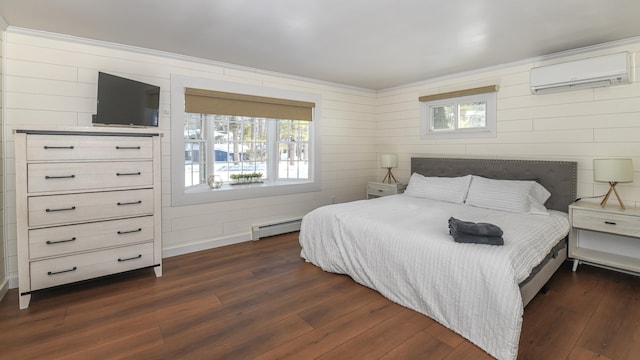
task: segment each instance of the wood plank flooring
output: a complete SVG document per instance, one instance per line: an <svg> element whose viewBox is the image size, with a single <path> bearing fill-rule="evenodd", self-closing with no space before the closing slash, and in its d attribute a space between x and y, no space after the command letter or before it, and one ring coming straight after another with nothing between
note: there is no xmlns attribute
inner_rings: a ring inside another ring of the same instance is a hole
<svg viewBox="0 0 640 360"><path fill-rule="evenodd" d="M19 311L17 290L12 288L0 304L0 359L356 359L491 359L488 355L466 340L427 317L390 302L377 293L359 285L346 276L326 273L300 259L296 232L261 240L164 259L164 277L155 278L152 270L143 270L34 294L29 309ZM640 359L640 277L628 275L584 265L573 274L567 262L551 280L549 291L536 297L525 310L518 359Z"/></svg>

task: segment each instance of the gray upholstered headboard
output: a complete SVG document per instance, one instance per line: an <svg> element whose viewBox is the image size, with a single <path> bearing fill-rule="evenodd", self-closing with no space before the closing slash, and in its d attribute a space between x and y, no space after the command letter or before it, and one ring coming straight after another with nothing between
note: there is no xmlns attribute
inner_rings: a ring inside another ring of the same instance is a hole
<svg viewBox="0 0 640 360"><path fill-rule="evenodd" d="M567 212L569 206L576 198L577 162L560 161L516 160L484 159L433 158L413 157L411 161L411 173L416 172L425 176L440 176L449 177L462 176L470 174L494 179L517 180L535 180L545 187L552 195L545 205L549 209Z"/></svg>

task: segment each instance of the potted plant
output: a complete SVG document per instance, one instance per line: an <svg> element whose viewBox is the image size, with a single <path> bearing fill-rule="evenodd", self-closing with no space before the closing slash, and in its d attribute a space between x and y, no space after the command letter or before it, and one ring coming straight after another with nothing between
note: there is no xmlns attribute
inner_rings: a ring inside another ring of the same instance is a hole
<svg viewBox="0 0 640 360"><path fill-rule="evenodd" d="M251 174L247 174L250 176L251 182L259 182L260 178L262 177L262 173L258 172L255 172Z"/></svg>
<svg viewBox="0 0 640 360"><path fill-rule="evenodd" d="M258 183L262 177L263 174L259 172L253 172L255 173L243 174L231 174L229 179L233 180L233 184L239 184Z"/></svg>

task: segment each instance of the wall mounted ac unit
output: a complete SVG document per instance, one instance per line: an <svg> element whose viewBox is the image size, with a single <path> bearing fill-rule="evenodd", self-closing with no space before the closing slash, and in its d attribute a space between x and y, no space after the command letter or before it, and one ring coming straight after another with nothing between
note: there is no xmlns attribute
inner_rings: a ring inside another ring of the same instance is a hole
<svg viewBox="0 0 640 360"><path fill-rule="evenodd" d="M530 86L532 94L542 94L573 90L615 85L629 83L631 79L631 60L628 52L622 52L608 55L544 66L532 68L530 71Z"/></svg>

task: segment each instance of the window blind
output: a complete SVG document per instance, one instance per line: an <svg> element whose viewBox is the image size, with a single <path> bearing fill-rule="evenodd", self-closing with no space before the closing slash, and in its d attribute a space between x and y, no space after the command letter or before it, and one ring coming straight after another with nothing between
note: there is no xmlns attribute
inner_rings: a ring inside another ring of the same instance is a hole
<svg viewBox="0 0 640 360"><path fill-rule="evenodd" d="M490 86L461 90L449 92L430 95L423 96L419 97L419 102L425 102L459 97L466 96L488 93L498 91L499 85L490 85Z"/></svg>
<svg viewBox="0 0 640 360"><path fill-rule="evenodd" d="M292 120L301 120L312 121L312 111L316 103L276 98L266 97L191 88L185 88L185 112L224 115L259 117Z"/></svg>

